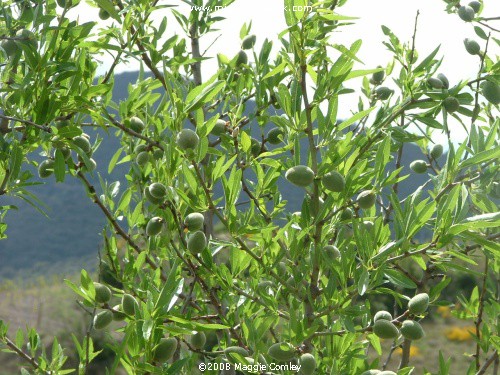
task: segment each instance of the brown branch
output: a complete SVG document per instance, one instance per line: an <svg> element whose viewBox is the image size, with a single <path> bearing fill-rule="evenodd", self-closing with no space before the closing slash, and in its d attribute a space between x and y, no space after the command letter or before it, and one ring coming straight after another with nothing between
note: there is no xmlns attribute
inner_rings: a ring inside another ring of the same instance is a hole
<svg viewBox="0 0 500 375"><path fill-rule="evenodd" d="M410 358L411 342L411 340L405 338L402 345L402 354L401 361L399 367L399 369L401 369L408 366Z"/></svg>
<svg viewBox="0 0 500 375"><path fill-rule="evenodd" d="M36 370L41 371L45 374L49 375L49 372L41 370L40 366L36 360L32 357L26 353L20 348L12 341L6 336L2 338L5 342L6 346L10 348L12 350L19 356L25 360Z"/></svg>
<svg viewBox="0 0 500 375"><path fill-rule="evenodd" d="M482 375L486 373L486 371L493 362L495 362L495 365L498 361L499 356L498 354L498 350L495 350L492 354L486 361L476 374L477 375Z"/></svg>
<svg viewBox="0 0 500 375"><path fill-rule="evenodd" d="M475 356L476 370L479 371L481 366L480 361L481 347L480 343L481 329L481 325L483 321L483 317L484 307L486 292L486 285L488 274L489 259L487 256L485 259L484 272L484 276L482 282L482 288L481 293L479 299L479 304L477 317L474 323L475 323L476 343L476 351Z"/></svg>

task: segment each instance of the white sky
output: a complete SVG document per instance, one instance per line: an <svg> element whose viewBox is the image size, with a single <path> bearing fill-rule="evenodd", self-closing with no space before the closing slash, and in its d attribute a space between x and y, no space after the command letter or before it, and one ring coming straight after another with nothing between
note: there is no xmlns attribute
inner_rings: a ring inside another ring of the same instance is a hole
<svg viewBox="0 0 500 375"><path fill-rule="evenodd" d="M391 60L391 54L382 43L387 38L383 35L380 25L386 25L404 42L411 40L416 12L420 11L419 22L416 45L420 58L424 57L441 43L440 56L444 56L444 60L439 71L445 73L452 85L460 79L468 78L473 79L477 74L479 57L470 55L464 50L463 39L474 38L484 49L484 41L477 37L473 29L473 24L464 22L455 14L446 14L445 3L440 0L350 0L347 4L337 10L339 14L358 17L354 24L332 35L334 43L349 45L358 38L364 41L358 56L365 64L356 68L373 68L380 64L384 66ZM202 71L204 80L215 73L217 68L216 53L222 53L229 57L234 56L240 48L239 32L243 23L252 21L252 33L257 35L256 49L259 49L266 37L274 42L273 52L279 51L278 34L286 28L283 9L283 0L237 0L232 5L216 12L216 15L227 18L218 24L220 31L209 34L201 40L201 49L202 53L218 36L217 40L209 49L207 55L215 58L203 62ZM484 0L483 17L491 17L500 16L500 0ZM97 20L97 8L90 8L84 13L77 7L72 13L82 21ZM174 33L182 35L182 29L167 9L167 33L169 37ZM178 5L177 10L186 15L190 12L189 6L178 0L160 1L161 5ZM342 108L355 110L357 106L357 95L344 95ZM460 125L456 124L452 133L457 141L464 138L464 132ZM133 70L138 69L138 63L120 66L116 71ZM490 43L490 55L498 58L499 48L494 43ZM111 62L110 58L105 60L101 71L105 71ZM500 21L492 21L490 25L500 29ZM344 117L349 116L349 110L338 113ZM162 18L158 17L154 22L159 24ZM103 28L113 21L105 21Z"/></svg>

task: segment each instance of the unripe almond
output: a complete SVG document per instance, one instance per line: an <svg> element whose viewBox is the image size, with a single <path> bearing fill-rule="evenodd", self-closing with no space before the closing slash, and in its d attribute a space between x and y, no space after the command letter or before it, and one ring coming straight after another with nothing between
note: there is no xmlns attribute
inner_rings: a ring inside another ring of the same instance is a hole
<svg viewBox="0 0 500 375"><path fill-rule="evenodd" d="M306 375L311 375L315 372L316 366L317 366L316 361L313 355L309 353L306 353L301 355L299 361L301 374Z"/></svg>
<svg viewBox="0 0 500 375"><path fill-rule="evenodd" d="M360 193L357 198L357 202L359 206L363 209L368 209L375 205L376 200L376 196L374 192L370 190L368 190Z"/></svg>
<svg viewBox="0 0 500 375"><path fill-rule="evenodd" d="M144 122L138 117L136 116L132 116L128 121L128 126L134 131L138 133L141 133L145 126Z"/></svg>
<svg viewBox="0 0 500 375"><path fill-rule="evenodd" d="M153 151L153 157L155 160L159 160L163 158L164 154L164 151L162 149L158 148Z"/></svg>
<svg viewBox="0 0 500 375"><path fill-rule="evenodd" d="M387 100L392 95L394 91L384 86L380 86L375 89L375 95L377 99L383 100Z"/></svg>
<svg viewBox="0 0 500 375"><path fill-rule="evenodd" d="M443 153L443 146L440 144L435 144L432 148L430 152L431 157L434 159L438 159Z"/></svg>
<svg viewBox="0 0 500 375"><path fill-rule="evenodd" d="M20 55L21 51L21 50L13 39L6 39L8 40L4 40L1 44L2 49L4 50L8 58L11 59L15 57L16 55Z"/></svg>
<svg viewBox="0 0 500 375"><path fill-rule="evenodd" d="M470 7L474 10L475 13L478 13L481 7L481 3L478 1L472 1L467 5Z"/></svg>
<svg viewBox="0 0 500 375"><path fill-rule="evenodd" d="M163 219L159 217L152 217L148 222L146 228L146 234L149 236L153 236L157 235L161 232L163 225Z"/></svg>
<svg viewBox="0 0 500 375"><path fill-rule="evenodd" d="M108 310L104 310L94 316L93 324L95 329L102 329L106 327L112 322L113 318L112 312Z"/></svg>
<svg viewBox="0 0 500 375"><path fill-rule="evenodd" d="M218 119L215 124L210 133L211 134L216 136L220 136L222 134L226 132L226 121L222 120L223 119Z"/></svg>
<svg viewBox="0 0 500 375"><path fill-rule="evenodd" d="M150 158L149 152L143 151L139 153L136 158L136 162L139 166L143 166L147 164L149 162Z"/></svg>
<svg viewBox="0 0 500 375"><path fill-rule="evenodd" d="M78 147L86 154L91 157L92 152L92 148L90 143L88 139L85 136L81 135L82 136L77 136L73 138L73 144Z"/></svg>
<svg viewBox="0 0 500 375"><path fill-rule="evenodd" d="M347 220L348 220L352 219L353 215L353 213L352 209L348 208L347 208L342 211L340 218L342 221Z"/></svg>
<svg viewBox="0 0 500 375"><path fill-rule="evenodd" d="M469 6L461 6L458 10L458 14L460 18L466 22L471 22L475 17L475 12L473 8Z"/></svg>
<svg viewBox="0 0 500 375"><path fill-rule="evenodd" d="M111 295L111 291L107 286L100 283L94 282L95 294L95 301L98 303L104 303L108 302L111 298L112 294Z"/></svg>
<svg viewBox="0 0 500 375"><path fill-rule="evenodd" d="M109 19L110 15L106 10L101 8L99 11L98 15L101 20L105 20Z"/></svg>
<svg viewBox="0 0 500 375"><path fill-rule="evenodd" d="M450 113L453 112L454 112L459 109L460 105L460 104L457 98L453 97L447 97L447 98L443 100L443 105L446 111Z"/></svg>
<svg viewBox="0 0 500 375"><path fill-rule="evenodd" d="M204 222L204 218L203 214L196 212L194 212L187 215L184 220L184 226L190 231L198 231L203 229Z"/></svg>
<svg viewBox="0 0 500 375"><path fill-rule="evenodd" d="M235 346L231 346L224 349L224 353L228 361L233 364L239 361L237 357L232 354L237 354L241 356L245 357L249 356L249 352L245 349L241 347Z"/></svg>
<svg viewBox="0 0 500 375"><path fill-rule="evenodd" d="M362 373L361 375L380 375L381 371L376 369L371 369L369 370L368 370Z"/></svg>
<svg viewBox="0 0 500 375"><path fill-rule="evenodd" d="M199 142L199 136L193 130L189 129L182 129L178 134L176 140L177 145L183 150L193 149L196 148Z"/></svg>
<svg viewBox="0 0 500 375"><path fill-rule="evenodd" d="M244 50L240 50L237 55L235 64L238 66L249 63L248 62L248 58L247 55Z"/></svg>
<svg viewBox="0 0 500 375"><path fill-rule="evenodd" d="M203 231L196 231L189 236L187 242L187 247L190 252L194 254L196 254L200 253L204 250L207 245L207 240L205 235Z"/></svg>
<svg viewBox="0 0 500 375"><path fill-rule="evenodd" d="M441 80L444 86L444 88L448 89L449 87L449 82L447 78L443 73L439 73L437 76L439 80Z"/></svg>
<svg viewBox="0 0 500 375"><path fill-rule="evenodd" d="M247 35L243 40L241 45L242 47L242 49L247 50L253 48L253 47L255 44L256 40L256 36L254 35Z"/></svg>
<svg viewBox="0 0 500 375"><path fill-rule="evenodd" d="M206 340L206 335L203 333L205 332L197 332L191 336L190 341L191 346L195 348L196 349L201 349L205 346Z"/></svg>
<svg viewBox="0 0 500 375"><path fill-rule="evenodd" d="M401 334L407 339L412 340L418 340L425 336L424 331L422 327L418 322L411 320L405 320L402 324L401 328L400 329Z"/></svg>
<svg viewBox="0 0 500 375"><path fill-rule="evenodd" d="M497 84L493 82L489 81L486 81L482 83L481 88L482 93L485 98L491 103L496 105L500 104L500 86Z"/></svg>
<svg viewBox="0 0 500 375"><path fill-rule="evenodd" d="M391 322L387 320L383 319L379 319L374 323L373 328L373 332L379 337L385 339L392 339L397 337L399 333L399 332L396 326Z"/></svg>
<svg viewBox="0 0 500 375"><path fill-rule="evenodd" d="M467 38L465 39L464 40L464 44L465 48L469 54L474 55L476 55L480 53L480 45L475 41L471 39Z"/></svg>
<svg viewBox="0 0 500 375"><path fill-rule="evenodd" d="M325 246L324 246L323 250L327 259L334 260L336 260L341 257L341 254L339 250L336 246L332 245L327 245Z"/></svg>
<svg viewBox="0 0 500 375"><path fill-rule="evenodd" d="M138 304L136 300L132 295L128 294L124 294L122 298L122 304L121 302L123 312L128 315L131 316L135 316L135 312L138 307Z"/></svg>
<svg viewBox="0 0 500 375"><path fill-rule="evenodd" d="M411 314L418 315L422 314L426 312L429 304L429 297L427 293L419 293L409 300L408 305L408 309Z"/></svg>
<svg viewBox="0 0 500 375"><path fill-rule="evenodd" d="M151 195L155 198L159 199L163 199L166 197L167 193L167 188L162 183L154 182L156 183L152 183L149 187L149 191Z"/></svg>
<svg viewBox="0 0 500 375"><path fill-rule="evenodd" d="M162 338L158 344L157 344L153 350L153 356L154 360L160 363L163 363L167 361L172 357L176 350L178 344L176 339L172 337L168 338Z"/></svg>
<svg viewBox="0 0 500 375"><path fill-rule="evenodd" d="M322 179L322 183L325 188L331 191L336 192L341 192L344 190L345 186L345 180L343 176L339 172L335 171L331 171L324 175Z"/></svg>
<svg viewBox="0 0 500 375"><path fill-rule="evenodd" d="M314 173L312 169L307 166L301 165L297 165L287 170L285 174L285 178L290 182L298 186L304 187L309 185L313 182L314 178Z"/></svg>
<svg viewBox="0 0 500 375"><path fill-rule="evenodd" d="M296 356L296 350L291 344L287 343L277 343L268 348L268 355L272 358L279 361L288 361L292 359Z"/></svg>
<svg viewBox="0 0 500 375"><path fill-rule="evenodd" d="M440 89L444 88L444 84L443 83L440 79L432 77L428 78L427 82L429 85L430 86L435 89Z"/></svg>
<svg viewBox="0 0 500 375"><path fill-rule="evenodd" d="M395 372L391 371L381 371L383 372L379 372L378 375L398 375Z"/></svg>
<svg viewBox="0 0 500 375"><path fill-rule="evenodd" d="M149 188L147 187L145 188L144 189L144 195L149 202L155 204L159 204L163 202L165 200L163 199L154 197L150 192Z"/></svg>
<svg viewBox="0 0 500 375"><path fill-rule="evenodd" d="M375 322L382 319L385 320L392 321L392 316L388 311L380 310L382 311L378 311L374 316L373 321Z"/></svg>
<svg viewBox="0 0 500 375"><path fill-rule="evenodd" d="M426 172L427 170L427 163L423 160L415 160L410 164L410 168L416 173L421 174Z"/></svg>
<svg viewBox="0 0 500 375"><path fill-rule="evenodd" d="M385 71L383 70L372 74L371 80L372 79L374 83L378 84L382 82L384 78L385 75ZM379 68L383 68L380 65L376 67Z"/></svg>
<svg viewBox="0 0 500 375"><path fill-rule="evenodd" d="M53 174L55 165L55 161L51 159L48 159L41 162L38 167L38 173L40 178L47 178Z"/></svg>
<svg viewBox="0 0 500 375"><path fill-rule="evenodd" d="M271 144L275 145L281 143L283 140L284 136L284 132L281 128L275 127L270 130L267 134L267 141Z"/></svg>
<svg viewBox="0 0 500 375"><path fill-rule="evenodd" d="M122 321L126 319L126 314L123 313L120 305L115 305L112 309L112 317L114 321Z"/></svg>
<svg viewBox="0 0 500 375"><path fill-rule="evenodd" d="M254 157L258 157L261 152L262 148L262 146L260 142L256 139L255 138L251 138L251 146L250 151L253 156Z"/></svg>

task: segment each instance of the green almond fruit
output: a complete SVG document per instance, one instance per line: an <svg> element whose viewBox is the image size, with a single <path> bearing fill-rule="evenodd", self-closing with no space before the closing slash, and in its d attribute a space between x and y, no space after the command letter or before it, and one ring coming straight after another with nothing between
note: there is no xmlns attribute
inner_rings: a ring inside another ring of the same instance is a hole
<svg viewBox="0 0 500 375"><path fill-rule="evenodd" d="M375 89L375 95L377 99L382 100L387 100L392 95L394 91L384 86L380 86Z"/></svg>
<svg viewBox="0 0 500 375"><path fill-rule="evenodd" d="M4 50L7 56L7 58L12 59L21 53L21 50L14 40L10 39L6 39L8 40L4 40L1 44L2 49Z"/></svg>
<svg viewBox="0 0 500 375"><path fill-rule="evenodd" d="M204 222L204 218L203 214L196 212L187 215L184 220L184 226L190 231L199 231L203 229Z"/></svg>
<svg viewBox="0 0 500 375"><path fill-rule="evenodd" d="M378 84L382 82L384 80L385 74L385 70L383 70L372 74L371 80L372 79L374 83ZM378 69L383 67L379 65L380 66L377 66Z"/></svg>
<svg viewBox="0 0 500 375"><path fill-rule="evenodd" d="M427 163L423 160L416 160L410 163L410 169L416 173L421 174L426 172L427 170Z"/></svg>
<svg viewBox="0 0 500 375"><path fill-rule="evenodd" d="M243 50L247 50L253 48L256 42L256 36L254 35L247 35L242 41L242 42L241 46Z"/></svg>
<svg viewBox="0 0 500 375"><path fill-rule="evenodd" d="M51 176L54 173L55 161L51 159L48 159L41 162L38 167L38 173L40 178L47 178Z"/></svg>
<svg viewBox="0 0 500 375"><path fill-rule="evenodd" d="M99 329L98 330L102 329L106 327L112 322L113 318L112 312L108 310L104 310L94 316L93 324L95 329Z"/></svg>
<svg viewBox="0 0 500 375"><path fill-rule="evenodd" d="M164 200L165 199L159 198L157 198L152 195L151 195L150 191L148 187L144 188L144 195L149 202L153 204L161 204Z"/></svg>
<svg viewBox="0 0 500 375"><path fill-rule="evenodd" d="M123 283L121 282L116 278L114 270L105 262L101 261L99 265L99 278L102 282L114 287L118 289L122 289L123 287Z"/></svg>
<svg viewBox="0 0 500 375"><path fill-rule="evenodd" d="M172 337L168 338L162 338L158 344L157 344L153 350L153 356L154 360L158 362L163 363L167 361L172 357L175 352L177 348L178 343L176 339Z"/></svg>
<svg viewBox="0 0 500 375"><path fill-rule="evenodd" d="M405 320L402 324L402 325L400 329L401 334L407 339L412 340L418 340L424 337L425 333L422 327L419 323L412 320Z"/></svg>
<svg viewBox="0 0 500 375"><path fill-rule="evenodd" d="M361 375L380 375L381 371L376 369L371 369L369 370L368 370L362 373Z"/></svg>
<svg viewBox="0 0 500 375"><path fill-rule="evenodd" d="M199 141L199 137L196 133L196 132L190 129L182 129L178 134L176 140L177 145L183 150L194 149L198 146Z"/></svg>
<svg viewBox="0 0 500 375"><path fill-rule="evenodd" d="M134 149L134 153L138 154L142 152L147 151L147 146L144 144L141 144L137 145Z"/></svg>
<svg viewBox="0 0 500 375"><path fill-rule="evenodd" d="M480 52L480 45L474 40L467 38L465 39L464 40L464 44L465 48L469 54L474 55L478 55Z"/></svg>
<svg viewBox="0 0 500 375"><path fill-rule="evenodd" d="M196 332L195 334L191 336L190 341L191 346L199 350L203 348L204 348L206 341L206 336L204 332Z"/></svg>
<svg viewBox="0 0 500 375"><path fill-rule="evenodd" d="M322 177L322 183L325 188L331 191L336 192L342 192L345 188L345 178L339 172L335 171L331 171L326 174Z"/></svg>
<svg viewBox="0 0 500 375"><path fill-rule="evenodd" d="M144 130L145 126L144 122L138 117L136 116L132 116L128 121L128 125L133 131L137 133L141 133Z"/></svg>
<svg viewBox="0 0 500 375"><path fill-rule="evenodd" d="M446 111L450 113L453 112L454 112L459 109L460 105L460 104L457 98L453 97L447 97L447 98L443 100L443 105Z"/></svg>
<svg viewBox="0 0 500 375"><path fill-rule="evenodd" d="M207 245L207 240L205 235L203 231L196 231L189 236L187 242L187 247L190 252L194 254L198 254L202 252L205 248Z"/></svg>
<svg viewBox="0 0 500 375"><path fill-rule="evenodd" d="M65 8L66 2L66 0L56 0L57 3L61 8Z"/></svg>
<svg viewBox="0 0 500 375"><path fill-rule="evenodd" d="M238 66L249 63L248 62L248 57L245 51L244 50L240 50L237 55L235 65Z"/></svg>
<svg viewBox="0 0 500 375"><path fill-rule="evenodd" d="M427 82L429 86L435 89L440 89L444 88L444 84L443 83L440 79L432 77L431 77L429 78L428 78Z"/></svg>
<svg viewBox="0 0 500 375"><path fill-rule="evenodd" d="M382 311L378 311L374 316L373 321L375 322L379 320L384 319L382 320L392 321L392 315L388 311L380 310Z"/></svg>
<svg viewBox="0 0 500 375"><path fill-rule="evenodd" d="M164 151L161 149L158 148L153 151L153 157L155 160L159 160L163 158L164 154Z"/></svg>
<svg viewBox="0 0 500 375"><path fill-rule="evenodd" d="M304 353L306 354L301 355L299 359L300 369L301 374L306 375L312 375L315 371L317 364L315 359L313 355L309 353Z"/></svg>
<svg viewBox="0 0 500 375"><path fill-rule="evenodd" d="M466 22L471 22L475 17L475 12L473 8L469 6L461 6L458 10L458 14L461 19Z"/></svg>
<svg viewBox="0 0 500 375"><path fill-rule="evenodd" d="M442 145L440 144L436 144L431 148L430 153L430 154L433 159L438 159L442 155L444 150Z"/></svg>
<svg viewBox="0 0 500 375"><path fill-rule="evenodd" d="M109 19L110 15L105 9L100 9L98 14L100 19L102 20L106 20Z"/></svg>
<svg viewBox="0 0 500 375"><path fill-rule="evenodd" d="M359 206L363 209L368 209L374 206L376 201L376 195L373 191L369 190L367 190L360 193L357 198L357 202Z"/></svg>
<svg viewBox="0 0 500 375"><path fill-rule="evenodd" d="M288 361L296 357L296 350L291 344L287 343L277 343L270 346L268 350L268 355L272 358L279 361Z"/></svg>
<svg viewBox="0 0 500 375"><path fill-rule="evenodd" d="M261 143L256 139L255 138L251 138L251 146L250 151L253 156L253 157L257 157L261 153L262 147Z"/></svg>
<svg viewBox="0 0 500 375"><path fill-rule="evenodd" d="M219 136L225 133L226 131L226 121L222 120L223 119L218 119L210 132L210 134L217 136Z"/></svg>
<svg viewBox="0 0 500 375"><path fill-rule="evenodd" d="M500 86L497 84L493 82L489 81L484 81L484 82L481 86L482 95L491 103L496 105L500 104Z"/></svg>
<svg viewBox="0 0 500 375"><path fill-rule="evenodd" d="M373 332L379 337L385 339L392 339L397 337L399 333L397 327L391 322L387 320L381 319L375 322L373 326Z"/></svg>
<svg viewBox="0 0 500 375"><path fill-rule="evenodd" d="M91 172L95 170L97 166L97 165L96 161L92 158L90 158L88 159L88 163L85 163L85 161L79 157L79 161L84 164L81 167L81 171L86 172Z"/></svg>
<svg viewBox="0 0 500 375"><path fill-rule="evenodd" d="M411 314L418 315L422 314L426 312L429 304L429 295L426 293L419 293L409 300L408 305L408 309Z"/></svg>
<svg viewBox="0 0 500 375"><path fill-rule="evenodd" d="M440 73L437 76L437 77L443 84L445 89L448 89L449 87L449 82L447 78L444 74Z"/></svg>
<svg viewBox="0 0 500 375"><path fill-rule="evenodd" d="M353 215L353 212L351 208L347 208L342 211L340 218L342 221L347 220L348 220L352 219Z"/></svg>
<svg viewBox="0 0 500 375"><path fill-rule="evenodd" d="M481 7L481 3L478 1L473 1L468 4L469 8L470 7L475 11L473 12L477 13L479 12Z"/></svg>
<svg viewBox="0 0 500 375"><path fill-rule="evenodd" d="M314 173L312 169L307 166L301 165L297 165L287 170L285 174L285 178L290 182L298 186L304 187L309 185L313 182L314 178Z"/></svg>
<svg viewBox="0 0 500 375"><path fill-rule="evenodd" d="M95 301L98 303L106 303L110 300L112 295L110 290L107 286L97 282L94 282L95 294Z"/></svg>
<svg viewBox="0 0 500 375"><path fill-rule="evenodd" d="M70 125L71 125L71 122L67 119L63 120L62 120L55 122L55 126L57 129L61 129Z"/></svg>
<svg viewBox="0 0 500 375"><path fill-rule="evenodd" d="M334 260L336 260L340 258L341 256L341 254L339 250L336 246L332 245L327 245L322 248L327 259Z"/></svg>
<svg viewBox="0 0 500 375"><path fill-rule="evenodd" d="M167 190L166 186L161 183L157 182L150 184L149 189L150 194L154 197L158 199L164 199L166 196L168 191Z"/></svg>
<svg viewBox="0 0 500 375"><path fill-rule="evenodd" d="M121 306L119 305L115 305L112 309L112 317L114 321L122 321L126 319L126 314L121 311Z"/></svg>
<svg viewBox="0 0 500 375"><path fill-rule="evenodd" d="M138 305L137 301L132 295L128 294L124 294L122 297L121 305L122 307L122 311L126 314L130 316L135 316L136 309L138 309Z"/></svg>
<svg viewBox="0 0 500 375"><path fill-rule="evenodd" d="M245 357L249 356L249 352L245 349L241 347L235 346L231 346L224 349L224 353L229 362L234 364L238 362L239 362L239 359L233 354L236 354L240 356Z"/></svg>
<svg viewBox="0 0 500 375"><path fill-rule="evenodd" d="M65 160L68 160L71 155L71 149L65 146L58 148L61 152ZM56 149L54 152L54 159L56 156Z"/></svg>
<svg viewBox="0 0 500 375"><path fill-rule="evenodd" d="M148 152L144 151L143 151L139 153L136 158L136 163L141 166L142 166L146 165L149 161L150 160L150 156Z"/></svg>
<svg viewBox="0 0 500 375"><path fill-rule="evenodd" d="M29 30L25 29L21 29L23 30L19 30L16 34L19 38L22 38L21 42L26 43L30 45L36 50L38 46L38 42L37 41L34 33Z"/></svg>
<svg viewBox="0 0 500 375"><path fill-rule="evenodd" d="M90 157L92 153L92 148L90 143L86 136L80 135L72 139L74 145L78 147L86 154Z"/></svg>
<svg viewBox="0 0 500 375"><path fill-rule="evenodd" d="M276 145L282 142L284 138L284 132L281 128L275 127L274 126L267 134L267 141L271 144Z"/></svg>
<svg viewBox="0 0 500 375"><path fill-rule="evenodd" d="M159 217L152 217L148 222L146 226L146 234L149 236L153 236L157 235L161 232L163 225L163 219Z"/></svg>

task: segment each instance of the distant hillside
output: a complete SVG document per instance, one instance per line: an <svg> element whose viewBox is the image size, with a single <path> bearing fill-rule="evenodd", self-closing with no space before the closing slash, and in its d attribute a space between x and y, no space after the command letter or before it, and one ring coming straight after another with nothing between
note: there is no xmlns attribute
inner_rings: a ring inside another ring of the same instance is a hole
<svg viewBox="0 0 500 375"><path fill-rule="evenodd" d="M64 183L35 186L30 190L47 204L47 218L20 200L7 199L6 204L16 204L20 209L11 211L7 215L7 239L0 241L0 278L10 278L20 275L29 275L57 273L71 274L83 267L91 268L96 265L97 251L101 243L100 232L105 224L104 218L100 211L90 200L80 182L68 177ZM107 181L115 181L123 177L128 168L127 164L118 165L111 176L107 174L107 165L119 145L119 140L101 130L85 129L92 137L98 134L103 138L101 146L93 156L97 163L99 172ZM290 212L300 210L304 194L303 189L293 186L281 178L279 182L280 189L288 199ZM117 102L126 97L128 84L137 80L137 72L116 75L113 96ZM405 197L426 181L426 175L412 175L400 185L399 196ZM406 145L402 163L405 167L403 173L410 173L408 166L411 161L422 157L419 148L413 145ZM256 105L250 101L247 105L247 113L252 113ZM94 176L93 183L99 188L98 180ZM254 125L255 134L256 136L259 128ZM306 161L306 156L302 155L302 160ZM304 143L303 151L307 150Z"/></svg>

